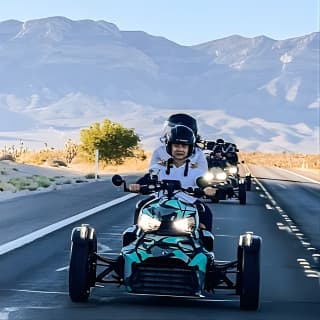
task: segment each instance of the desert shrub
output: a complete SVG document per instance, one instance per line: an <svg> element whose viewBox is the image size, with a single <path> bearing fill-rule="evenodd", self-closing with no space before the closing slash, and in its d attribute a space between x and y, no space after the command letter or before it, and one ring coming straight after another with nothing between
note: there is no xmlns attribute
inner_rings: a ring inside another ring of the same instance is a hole
<svg viewBox="0 0 320 320"><path fill-rule="evenodd" d="M75 183L82 183L87 181L82 179L81 179L77 179L76 178Z"/></svg>
<svg viewBox="0 0 320 320"><path fill-rule="evenodd" d="M65 145L64 152L65 159L68 164L70 164L77 154L78 152L78 146L70 139L68 139Z"/></svg>
<svg viewBox="0 0 320 320"><path fill-rule="evenodd" d="M0 189L3 191L7 191L16 192L16 190L15 186L7 182L3 181L1 182L0 183Z"/></svg>
<svg viewBox="0 0 320 320"><path fill-rule="evenodd" d="M8 183L15 187L16 190L23 190L27 189L30 184L30 183L27 179L19 178L13 178L8 180Z"/></svg>
<svg viewBox="0 0 320 320"><path fill-rule="evenodd" d="M50 186L51 184L50 180L49 179L49 178L42 176L35 175L34 177L33 175L33 180L37 183L38 187L41 187L46 188Z"/></svg>
<svg viewBox="0 0 320 320"><path fill-rule="evenodd" d="M54 159L49 159L46 161L48 165L55 167L64 166L62 167L67 167L67 165L65 161L64 160Z"/></svg>
<svg viewBox="0 0 320 320"><path fill-rule="evenodd" d="M85 175L85 178L88 179L95 179L95 173L89 173ZM100 178L98 174L97 177L98 178Z"/></svg>
<svg viewBox="0 0 320 320"><path fill-rule="evenodd" d="M6 160L15 161L15 157L11 154L4 154L0 156L0 161L2 160Z"/></svg>

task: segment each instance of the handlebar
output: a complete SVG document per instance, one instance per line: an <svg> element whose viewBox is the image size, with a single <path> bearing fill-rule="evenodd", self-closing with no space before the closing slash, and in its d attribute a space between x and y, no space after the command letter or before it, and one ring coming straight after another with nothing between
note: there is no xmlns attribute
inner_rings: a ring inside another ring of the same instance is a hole
<svg viewBox="0 0 320 320"><path fill-rule="evenodd" d="M187 188L183 188L179 180L163 180L161 181L157 180L151 179L146 183L140 185L140 189L139 193L146 195L156 192L164 191L170 198L176 193L180 191L184 192L190 195L197 197L201 197L205 194L201 188L193 188L191 187ZM116 175L112 177L112 183L117 186L124 185L124 192L132 192L127 187L126 182L120 175Z"/></svg>

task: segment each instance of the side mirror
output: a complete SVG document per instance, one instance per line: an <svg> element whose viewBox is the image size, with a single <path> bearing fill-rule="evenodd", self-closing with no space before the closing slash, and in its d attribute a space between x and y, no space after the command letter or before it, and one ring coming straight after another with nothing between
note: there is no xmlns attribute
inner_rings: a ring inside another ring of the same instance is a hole
<svg viewBox="0 0 320 320"><path fill-rule="evenodd" d="M124 183L124 181L120 175L114 175L112 178L112 183L116 186L121 186L122 183Z"/></svg>

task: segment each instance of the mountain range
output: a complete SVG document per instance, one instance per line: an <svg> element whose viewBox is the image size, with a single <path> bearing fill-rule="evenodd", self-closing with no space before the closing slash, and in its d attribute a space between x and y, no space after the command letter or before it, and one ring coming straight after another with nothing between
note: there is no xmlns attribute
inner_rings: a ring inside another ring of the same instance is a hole
<svg viewBox="0 0 320 320"><path fill-rule="evenodd" d="M78 139L80 129L105 118L120 122L127 127L134 128L141 137L143 145L148 149L153 149L162 131L164 120L173 112L188 112L199 120L200 133L203 138L214 139L221 137L237 143L241 150L315 153L319 151L319 117L320 111L319 76L320 32L284 40L276 40L262 36L251 38L236 35L192 46L183 46L162 37L154 36L142 31L122 31L114 24L104 21L82 20L74 21L64 17L51 17L24 22L11 20L0 22L0 146L21 139L38 148L44 141L55 147L61 147L67 137Z"/></svg>

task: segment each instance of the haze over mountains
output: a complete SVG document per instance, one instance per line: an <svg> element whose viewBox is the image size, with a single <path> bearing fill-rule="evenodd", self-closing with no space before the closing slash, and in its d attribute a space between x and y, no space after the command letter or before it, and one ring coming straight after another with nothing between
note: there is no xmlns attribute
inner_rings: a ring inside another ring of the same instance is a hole
<svg viewBox="0 0 320 320"><path fill-rule="evenodd" d="M59 148L69 136L76 140L80 129L105 118L120 122L125 126L135 128L146 148L153 148L161 132L163 123L167 116L174 112L189 112L199 120L200 132L203 137L215 139L221 137L236 142L241 150L280 151L289 151L313 153L319 152L319 114L320 106L319 83L319 53L320 33L316 32L302 37L278 41L263 36L248 38L236 35L193 46L183 46L161 37L156 37L141 31L121 31L113 24L103 21L82 20L74 22L62 16L23 22L12 20L0 22L0 149L4 142L8 145L20 138L35 147L42 147L44 142Z"/></svg>

